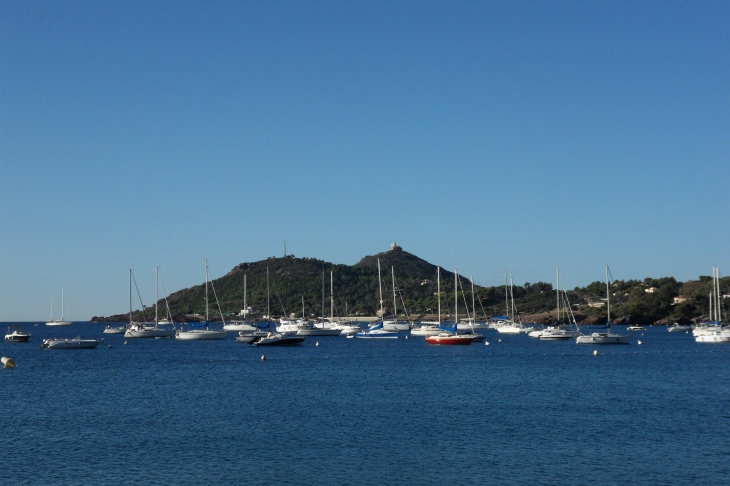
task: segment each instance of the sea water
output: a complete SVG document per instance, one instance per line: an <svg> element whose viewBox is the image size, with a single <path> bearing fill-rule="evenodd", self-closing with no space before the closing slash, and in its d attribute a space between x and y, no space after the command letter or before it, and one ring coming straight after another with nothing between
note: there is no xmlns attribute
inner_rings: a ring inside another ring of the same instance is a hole
<svg viewBox="0 0 730 486"><path fill-rule="evenodd" d="M394 340L367 340L310 336L300 348L262 348L233 342L235 332L223 341L177 341L173 339L126 339L121 335L103 335L104 343L92 350L41 350L40 343L45 337L102 337L103 324L77 323L60 329L25 323L20 326L33 335L28 343L0 343L0 354L14 358L18 368L0 370L0 484L96 485L101 484L277 484L636 484L730 484L730 344L697 344L691 334L673 333L660 326L635 333L631 345L585 346L570 341L550 342L487 331L489 345L431 346L418 337Z"/></svg>

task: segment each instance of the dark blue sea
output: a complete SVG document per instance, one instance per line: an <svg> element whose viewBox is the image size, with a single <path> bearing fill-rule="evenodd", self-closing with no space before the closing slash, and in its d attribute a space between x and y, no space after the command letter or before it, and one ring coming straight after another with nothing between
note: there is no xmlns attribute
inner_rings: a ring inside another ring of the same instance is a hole
<svg viewBox="0 0 730 486"><path fill-rule="evenodd" d="M14 357L18 368L0 370L0 485L177 484L181 485L298 484L372 485L379 484L533 484L559 485L612 484L730 484L730 344L697 344L690 334L669 334L663 326L640 331L629 346L579 346L572 342L541 342L523 335L508 336L487 330L489 344L434 348L419 338L377 341L330 337L310 338L299 348L259 348L234 342L234 332L225 341L127 340L121 335L102 336L104 324L76 323L64 329L21 323L33 335L27 344L0 343L0 355ZM77 336L105 338L104 344L93 350L41 350L42 338Z"/></svg>

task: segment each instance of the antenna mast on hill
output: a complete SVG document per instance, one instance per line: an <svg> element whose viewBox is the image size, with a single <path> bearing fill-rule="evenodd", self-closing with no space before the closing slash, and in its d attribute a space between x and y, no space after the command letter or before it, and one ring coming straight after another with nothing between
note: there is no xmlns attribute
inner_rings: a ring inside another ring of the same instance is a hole
<svg viewBox="0 0 730 486"><path fill-rule="evenodd" d="M286 241L285 239L284 241L284 257L286 257L287 256Z"/></svg>

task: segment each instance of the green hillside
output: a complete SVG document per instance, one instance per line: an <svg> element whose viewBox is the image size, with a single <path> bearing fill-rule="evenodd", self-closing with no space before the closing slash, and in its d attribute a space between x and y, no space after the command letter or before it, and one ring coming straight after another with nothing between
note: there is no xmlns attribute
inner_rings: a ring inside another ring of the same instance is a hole
<svg viewBox="0 0 730 486"><path fill-rule="evenodd" d="M404 315L404 306L414 318L436 313L437 305L436 283L438 267L396 246L388 251L364 258L354 265L335 264L315 259L289 256L239 264L226 275L213 281L209 288L211 319L219 319L213 291L213 287L226 317L236 315L243 307L243 282L246 275L248 293L247 303L254 311L254 316L260 318L267 313L266 277L269 272L271 316L302 315L302 298L307 316L318 316L330 313L330 271L333 279L336 316L374 316L379 311L378 258L381 264L383 300L386 315L393 313L393 274L395 278L398 314ZM612 318L622 318L624 311L632 322L647 324L701 319L708 311L708 296L712 286L710 276L683 283L668 278L616 281L612 285ZM513 292L518 311L527 322L549 322L555 318L549 313L557 308L553 283L538 282L515 286ZM606 321L606 309L599 304L606 298L605 282L596 281L583 288L577 288L567 292L578 321L601 323ZM176 321L191 320L205 313L205 286L202 284L172 293L167 300ZM476 287L476 313L478 317L505 313L505 287ZM445 318L454 308L454 273L441 269L442 313ZM466 308L472 313L471 285L468 279L460 276L459 309L462 317ZM92 318L99 321L125 321L129 317L125 315ZM730 278L723 278L720 283L723 294L728 292ZM137 310L134 319L144 319L143 311ZM676 304L673 299L681 295L685 301ZM148 310L144 312L149 320L154 314ZM325 296L323 305L323 274ZM164 299L159 302L164 310Z"/></svg>

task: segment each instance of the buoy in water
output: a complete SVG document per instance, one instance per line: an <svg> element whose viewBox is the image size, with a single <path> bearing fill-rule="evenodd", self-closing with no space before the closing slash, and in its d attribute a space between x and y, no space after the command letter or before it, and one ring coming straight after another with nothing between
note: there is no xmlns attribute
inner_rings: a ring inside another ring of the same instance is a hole
<svg viewBox="0 0 730 486"><path fill-rule="evenodd" d="M408 339L410 337L407 335L406 334L405 339Z"/></svg>
<svg viewBox="0 0 730 486"><path fill-rule="evenodd" d="M126 341L125 340L124 345L127 345L128 342Z"/></svg>
<svg viewBox="0 0 730 486"><path fill-rule="evenodd" d="M642 343L642 341L640 340L638 340L638 345L641 345Z"/></svg>
<svg viewBox="0 0 730 486"><path fill-rule="evenodd" d="M486 341L485 340L485 345L488 346L490 345L490 343Z"/></svg>
<svg viewBox="0 0 730 486"><path fill-rule="evenodd" d="M261 356L261 361L265 361L266 360L266 356L264 355Z"/></svg>
<svg viewBox="0 0 730 486"><path fill-rule="evenodd" d="M13 368L16 366L14 360L11 358L6 357L2 357L1 359L0 357L0 363L2 363L3 367L6 368Z"/></svg>
<svg viewBox="0 0 730 486"><path fill-rule="evenodd" d="M599 353L598 350L594 350L593 354L594 356L598 356Z"/></svg>
<svg viewBox="0 0 730 486"><path fill-rule="evenodd" d="M109 347L111 350L112 346L113 345L108 345L108 349Z"/></svg>
<svg viewBox="0 0 730 486"><path fill-rule="evenodd" d="M501 339L497 339L499 340L497 341L501 343L503 341Z"/></svg>
<svg viewBox="0 0 730 486"><path fill-rule="evenodd" d="M317 341L315 344L315 346L319 346L319 342Z"/></svg>

